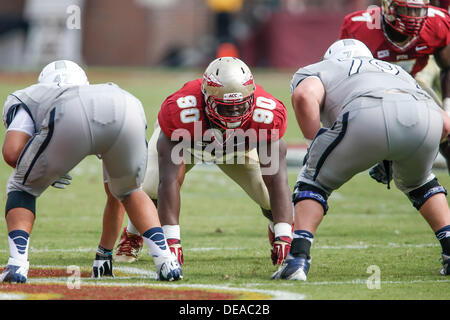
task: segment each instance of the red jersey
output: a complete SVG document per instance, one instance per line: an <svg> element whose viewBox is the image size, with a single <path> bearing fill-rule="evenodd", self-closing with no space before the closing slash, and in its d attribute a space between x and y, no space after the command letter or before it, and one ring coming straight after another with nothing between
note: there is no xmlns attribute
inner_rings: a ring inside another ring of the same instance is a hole
<svg viewBox="0 0 450 320"><path fill-rule="evenodd" d="M210 123L205 112L206 104L204 100L204 96L201 90L202 79L197 79L188 82L180 89L165 99L158 114L158 121L161 129L167 137L177 139L174 135L177 129L184 129L183 131L189 134L192 140L201 138L210 127ZM256 142L262 141L279 140L284 134L287 127L287 110L283 103L268 93L260 86L256 84L256 90L254 94L255 103L255 107L251 118L246 121L241 128L245 133L250 129L254 129L256 134ZM268 133L259 135L260 132ZM202 132L198 132L200 127Z"/></svg>
<svg viewBox="0 0 450 320"><path fill-rule="evenodd" d="M430 6L428 10L428 17L418 36L402 48L392 43L386 36L384 32L380 7L363 11L359 11L348 15L344 18L344 22L341 29L340 39L353 38L361 41L365 43L371 51L375 58L400 65L401 67L414 76L427 65L429 56L435 53L440 49L450 44L450 16L446 11L439 8Z"/></svg>

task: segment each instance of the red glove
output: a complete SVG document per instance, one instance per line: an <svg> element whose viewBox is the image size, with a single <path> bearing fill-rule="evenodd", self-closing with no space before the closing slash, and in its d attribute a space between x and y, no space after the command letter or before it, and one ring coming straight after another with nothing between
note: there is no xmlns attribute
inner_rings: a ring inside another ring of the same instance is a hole
<svg viewBox="0 0 450 320"><path fill-rule="evenodd" d="M275 238L273 243L273 247L271 251L271 258L274 265L281 265L285 259L290 250L292 240L290 237L282 236L281 237L277 237Z"/></svg>
<svg viewBox="0 0 450 320"><path fill-rule="evenodd" d="M170 250L176 257L181 267L183 265L184 259L181 243L182 242L178 239L167 239L167 242L169 246Z"/></svg>

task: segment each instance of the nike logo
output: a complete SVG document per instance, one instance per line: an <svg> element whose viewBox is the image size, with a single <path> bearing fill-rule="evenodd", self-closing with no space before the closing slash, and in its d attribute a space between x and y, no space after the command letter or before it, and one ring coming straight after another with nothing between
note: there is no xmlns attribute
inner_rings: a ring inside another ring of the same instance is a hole
<svg viewBox="0 0 450 320"><path fill-rule="evenodd" d="M416 46L416 51L420 51L424 50L428 48L428 46L418 46L417 48Z"/></svg>

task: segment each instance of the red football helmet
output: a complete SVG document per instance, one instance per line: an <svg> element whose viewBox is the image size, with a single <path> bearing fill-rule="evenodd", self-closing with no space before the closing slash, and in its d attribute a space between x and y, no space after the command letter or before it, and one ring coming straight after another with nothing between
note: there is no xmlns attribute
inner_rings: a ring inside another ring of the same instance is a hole
<svg viewBox="0 0 450 320"><path fill-rule="evenodd" d="M427 13L429 4L429 0L382 0L382 14L385 22L395 30L404 35L413 37L418 35L427 18Z"/></svg>
<svg viewBox="0 0 450 320"><path fill-rule="evenodd" d="M202 84L202 90L206 104L206 114L211 122L224 129L236 129L243 126L246 121L249 120L253 112L255 102L254 95L256 88L251 71L246 64L237 58L231 57L223 57L212 61L205 71Z"/></svg>

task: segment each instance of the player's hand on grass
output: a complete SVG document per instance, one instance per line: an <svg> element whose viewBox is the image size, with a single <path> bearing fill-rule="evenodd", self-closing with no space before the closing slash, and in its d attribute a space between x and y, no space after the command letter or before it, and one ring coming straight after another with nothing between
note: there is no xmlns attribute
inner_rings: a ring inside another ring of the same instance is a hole
<svg viewBox="0 0 450 320"><path fill-rule="evenodd" d="M157 270L158 280L165 281L175 281L183 279L182 269L175 255L171 253L170 255L156 257L154 260Z"/></svg>
<svg viewBox="0 0 450 320"><path fill-rule="evenodd" d="M181 242L179 239L167 239L167 242L169 246L170 250L176 257L180 266L182 266L184 262L184 258L182 249Z"/></svg>
<svg viewBox="0 0 450 320"><path fill-rule="evenodd" d="M392 179L392 173L391 175L392 169L392 161L386 161L387 167L386 169L386 165L382 162L381 162L372 167L369 171L369 175L375 180L380 183L385 184L389 186L390 182Z"/></svg>
<svg viewBox="0 0 450 320"><path fill-rule="evenodd" d="M290 237L282 236L281 237L277 237L274 239L273 246L271 251L271 255L272 263L275 265L281 265L285 259L290 250L292 240Z"/></svg>
<svg viewBox="0 0 450 320"><path fill-rule="evenodd" d="M93 264L92 273L91 277L94 278L101 278L105 276L114 277L113 270L112 260L112 256L102 256L98 254L97 253Z"/></svg>

